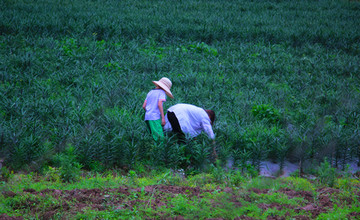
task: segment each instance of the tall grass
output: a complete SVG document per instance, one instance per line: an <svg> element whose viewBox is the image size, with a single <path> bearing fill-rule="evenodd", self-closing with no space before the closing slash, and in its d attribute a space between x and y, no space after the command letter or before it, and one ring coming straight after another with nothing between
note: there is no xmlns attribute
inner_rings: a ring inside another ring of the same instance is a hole
<svg viewBox="0 0 360 220"><path fill-rule="evenodd" d="M192 0L174 1L90 1L86 0L66 1L39 1L5 0L0 2L0 96L0 157L5 157L7 165L17 169L25 168L38 169L53 162L53 156L71 146L76 149L77 159L87 169L100 163L107 167L120 166L133 166L140 161L149 161L154 164L177 167L185 164L199 168L209 161L209 144L204 136L186 148L191 151L191 159L186 156L182 147L175 144L170 140L163 146L155 146L145 127L141 105L147 93L152 87L151 81L167 75L172 81L175 99L165 102L165 109L174 104L184 102L215 110L218 119L214 126L219 156L223 161L233 157L239 165L251 160L254 166L260 166L260 160L270 158L283 163L284 159L315 161L328 157L338 166L344 166L346 162L359 159L360 89L359 68L360 6L358 2L334 0L310 1L196 1Z"/></svg>

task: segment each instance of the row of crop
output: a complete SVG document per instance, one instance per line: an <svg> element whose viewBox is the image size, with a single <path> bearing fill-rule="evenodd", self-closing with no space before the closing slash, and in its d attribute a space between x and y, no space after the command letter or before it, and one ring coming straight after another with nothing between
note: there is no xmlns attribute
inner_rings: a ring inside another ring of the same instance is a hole
<svg viewBox="0 0 360 220"><path fill-rule="evenodd" d="M135 161L150 158L145 146L152 142L148 139L144 140L139 138L146 132L144 128L134 132L134 129L142 126L140 109L138 103L124 97L127 92L131 96L134 91L123 89L113 89L120 85L112 77L110 81L101 80L99 84L93 81L90 85L78 80L79 85L72 86L65 89L71 91L57 97L51 94L56 86L52 80L36 81L30 91L22 92L26 87L14 85L6 87L9 92L2 101L2 110L3 118L7 120L2 124L2 138L3 150L7 158L12 158L10 163L19 168L28 164L40 167L50 159L54 149L59 153L69 144L74 145L81 156L81 163L88 166L89 161L99 161L108 165L115 165L131 164ZM306 108L300 118L292 118L291 114L299 114L291 112L282 112L268 105L254 105L249 113L231 108L230 103L234 106L236 97L229 97L226 92L221 91L209 97L213 108L219 109L220 115L218 133L227 133L225 138L219 142L220 147L219 152L223 159L234 157L243 164L250 159L255 165L259 166L261 161L270 157L283 162L290 152L296 152L297 159L315 158L319 152L326 151L317 158L330 155L344 163L351 160L353 156L358 155L358 132L357 128L359 117L356 111L350 112L345 115L335 112L342 117L330 114L323 119L315 117L308 118ZM213 86L211 90L225 87L229 84L223 78L217 86L206 84L207 75L193 74L186 74L183 84L184 90L183 100L193 100L200 96L204 101L208 96L203 89L209 86ZM246 125L251 119L251 115L257 120L276 125L278 123L282 124L280 128L254 124ZM240 128L246 127L245 136L241 137L242 131L227 130L226 124ZM10 95L14 90L22 94L21 98ZM195 93L185 89L189 86L196 88ZM306 130L301 132L301 126L306 126ZM207 158L206 150L201 158ZM222 76L216 76L213 80L221 79ZM303 122L313 122L313 126ZM202 145L201 149L206 149L206 145ZM175 159L173 165L179 165ZM164 158L170 158L166 153ZM201 160L194 163L201 164ZM296 124L291 124L294 119ZM60 88L60 94L64 91ZM246 120L242 122L244 115Z"/></svg>
<svg viewBox="0 0 360 220"><path fill-rule="evenodd" d="M219 117L215 125L219 155L224 160L235 158L243 167L249 160L258 167L262 159L270 158L283 162L285 158L295 158L299 160L318 159L329 156L344 163L359 155L359 70L357 18L358 3L322 2L245 2L228 1L220 5L215 2L201 1L157 2L139 1L116 1L98 2L66 1L58 5L48 1L38 3L20 0L15 2L2 1L0 6L5 6L0 18L0 79L1 153L12 166L19 168L28 165L38 168L49 162L54 154L62 152L69 145L75 147L80 163L89 168L92 163L102 163L106 166L133 164L137 161L146 160L179 166L190 162L196 166L208 158L207 143L199 142L190 145L190 149L197 149L201 156L191 160L185 154L184 149L171 143L155 148L146 133L141 106L147 92L152 86L151 81L167 75L172 81L175 99L165 102L165 108L180 102L184 102L214 109ZM168 13L169 8L175 9L174 14ZM174 15L186 9L186 13ZM164 155L158 161L156 155ZM168 20L175 21L169 25Z"/></svg>
<svg viewBox="0 0 360 220"><path fill-rule="evenodd" d="M210 4L206 1L199 1L195 2L188 0L187 1L175 2L154 3L143 1L134 2L130 1L108 1L106 4L95 2L85 4L81 1L70 3L55 4L51 1L44 1L40 3L18 1L14 3L3 1L1 6L5 9L2 14L1 31L8 35L16 34L38 36L72 36L79 37L94 36L96 40L112 40L121 38L130 39L145 39L153 36L157 41L164 42L182 39L188 39L210 43L235 39L240 41L253 42L263 41L273 44L286 43L294 47L301 47L309 44L319 44L329 48L335 48L354 54L360 52L357 43L359 38L358 29L359 23L357 19L359 6L356 2L336 1L304 2L295 1L289 2L276 2L271 1L253 2L246 1L234 2L227 2L220 5L216 3Z"/></svg>
<svg viewBox="0 0 360 220"><path fill-rule="evenodd" d="M22 120L13 120L1 124L1 137L2 152L8 164L16 169L23 168L27 166L33 169L40 169L53 161L53 156L64 151L69 146L73 146L76 150L76 154L80 163L87 168L92 168L93 164L101 163L103 167L124 166L132 166L141 161L146 161L154 165L163 165L176 167L201 169L203 165L211 161L211 143L204 137L182 146L175 143L171 137L164 145L155 145L145 129L145 125L141 120L141 111L133 112L115 107L87 120L78 111L78 118L50 119L45 123L40 120L29 117ZM238 124L225 125L225 122L218 122L220 127L216 126L217 140L216 146L219 158L223 161L234 160L236 166L245 168L249 162L259 169L262 161L269 159L276 161L283 165L285 160L308 162L315 162L320 161L325 157L331 158L337 166L344 168L347 163L358 160L360 155L359 138L357 131L342 125L337 125L330 119L302 128L298 128L290 124L282 124L280 115L272 108L268 106L254 106L252 113L258 122L245 126Z"/></svg>

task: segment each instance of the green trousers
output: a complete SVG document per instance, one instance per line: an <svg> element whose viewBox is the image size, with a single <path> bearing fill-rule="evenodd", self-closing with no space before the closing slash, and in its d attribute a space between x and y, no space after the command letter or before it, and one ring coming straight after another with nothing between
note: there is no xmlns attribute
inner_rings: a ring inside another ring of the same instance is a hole
<svg viewBox="0 0 360 220"><path fill-rule="evenodd" d="M149 130L152 135L153 139L157 142L159 141L163 141L164 137L164 134L163 129L161 125L161 121L160 119L158 120L147 120L145 121Z"/></svg>

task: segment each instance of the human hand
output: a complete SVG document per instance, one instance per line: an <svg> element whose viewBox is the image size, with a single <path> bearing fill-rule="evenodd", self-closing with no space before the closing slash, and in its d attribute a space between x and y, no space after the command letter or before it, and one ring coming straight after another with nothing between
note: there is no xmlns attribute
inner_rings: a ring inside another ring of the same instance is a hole
<svg viewBox="0 0 360 220"><path fill-rule="evenodd" d="M165 126L166 123L164 118L162 118L161 123L162 126Z"/></svg>

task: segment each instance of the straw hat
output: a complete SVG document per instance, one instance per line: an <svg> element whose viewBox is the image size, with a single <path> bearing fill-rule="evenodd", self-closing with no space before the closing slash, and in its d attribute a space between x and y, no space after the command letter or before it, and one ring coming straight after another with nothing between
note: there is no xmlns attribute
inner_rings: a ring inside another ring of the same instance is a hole
<svg viewBox="0 0 360 220"><path fill-rule="evenodd" d="M158 86L163 89L170 98L174 98L170 90L172 85L171 81L168 78L164 77L162 78L158 81L151 81L157 86Z"/></svg>

